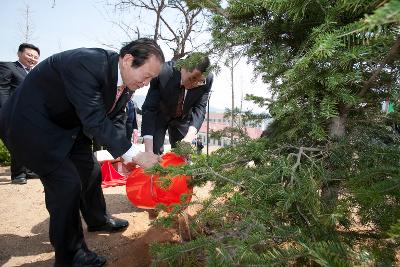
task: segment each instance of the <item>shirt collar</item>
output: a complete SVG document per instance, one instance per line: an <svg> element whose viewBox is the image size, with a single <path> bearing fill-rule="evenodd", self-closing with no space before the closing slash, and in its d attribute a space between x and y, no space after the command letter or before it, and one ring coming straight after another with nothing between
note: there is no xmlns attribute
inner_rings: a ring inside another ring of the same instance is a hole
<svg viewBox="0 0 400 267"><path fill-rule="evenodd" d="M117 86L121 86L123 83L123 82L120 70L119 63L118 65L118 75Z"/></svg>
<svg viewBox="0 0 400 267"><path fill-rule="evenodd" d="M27 67L28 69L28 67L24 65L18 60L18 62L24 69L28 74Z"/></svg>

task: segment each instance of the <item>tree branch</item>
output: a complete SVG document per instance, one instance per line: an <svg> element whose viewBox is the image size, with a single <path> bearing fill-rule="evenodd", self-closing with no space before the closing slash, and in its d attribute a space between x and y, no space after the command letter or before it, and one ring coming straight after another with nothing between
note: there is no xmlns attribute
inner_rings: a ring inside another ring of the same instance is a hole
<svg viewBox="0 0 400 267"><path fill-rule="evenodd" d="M218 177L223 179L224 180L228 181L242 188L244 188L242 187L244 186L239 183L235 181L223 176L216 172L210 167L209 166L209 171L214 175Z"/></svg>
<svg viewBox="0 0 400 267"><path fill-rule="evenodd" d="M358 97L363 98L366 93L375 83L380 73L385 66L394 60L395 57L399 54L400 48L400 36L398 36L395 42L391 48L387 56L381 62L370 78L365 82L364 83L363 87L359 93L358 92ZM350 104L345 106L345 110L347 111L353 106Z"/></svg>
<svg viewBox="0 0 400 267"><path fill-rule="evenodd" d="M305 151L309 151L320 152L321 150L322 149L307 147L300 147L298 152L297 154L291 153L289 154L287 158L288 158L293 155L294 156L296 156L296 162L292 167L291 179L290 180L289 185L292 186L294 182L294 179L295 173L298 167L300 166L301 162L301 156L304 155L306 156L307 155L303 152Z"/></svg>

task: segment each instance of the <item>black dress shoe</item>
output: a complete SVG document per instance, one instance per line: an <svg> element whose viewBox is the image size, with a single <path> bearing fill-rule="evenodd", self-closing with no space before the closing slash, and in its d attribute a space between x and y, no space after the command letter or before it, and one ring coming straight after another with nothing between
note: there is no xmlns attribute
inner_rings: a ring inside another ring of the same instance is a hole
<svg viewBox="0 0 400 267"><path fill-rule="evenodd" d="M40 178L39 175L34 172L30 171L27 171L26 174L26 179L38 179Z"/></svg>
<svg viewBox="0 0 400 267"><path fill-rule="evenodd" d="M14 184L25 184L27 183L27 179L22 177L23 178L17 178L11 179L11 183Z"/></svg>
<svg viewBox="0 0 400 267"><path fill-rule="evenodd" d="M129 224L129 222L125 220L121 219L113 218L109 218L106 222L105 224L98 226L88 226L88 232L100 231L104 231L113 232L120 231L127 227Z"/></svg>
<svg viewBox="0 0 400 267"><path fill-rule="evenodd" d="M106 258L102 256L100 256L93 252L88 250L86 251L82 249L79 249L75 254L73 259L72 266L75 267L98 267L103 266L106 262Z"/></svg>

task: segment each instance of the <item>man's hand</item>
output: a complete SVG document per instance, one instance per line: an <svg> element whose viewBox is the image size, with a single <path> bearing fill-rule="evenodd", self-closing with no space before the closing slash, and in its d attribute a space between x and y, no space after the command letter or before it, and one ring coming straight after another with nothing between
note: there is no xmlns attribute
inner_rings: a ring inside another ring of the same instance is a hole
<svg viewBox="0 0 400 267"><path fill-rule="evenodd" d="M152 153L153 152L141 152L134 156L132 160L133 161L132 163L136 164L143 168L149 168L156 164L160 162L160 156ZM130 164L131 163L126 164L129 166Z"/></svg>
<svg viewBox="0 0 400 267"><path fill-rule="evenodd" d="M197 129L193 126L190 126L186 135L182 140L184 142L191 143L192 141L195 137L197 133Z"/></svg>

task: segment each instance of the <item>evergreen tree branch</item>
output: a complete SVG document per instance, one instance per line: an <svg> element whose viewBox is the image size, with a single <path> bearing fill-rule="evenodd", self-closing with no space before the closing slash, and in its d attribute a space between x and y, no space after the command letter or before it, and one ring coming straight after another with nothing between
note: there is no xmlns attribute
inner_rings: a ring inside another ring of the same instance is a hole
<svg viewBox="0 0 400 267"><path fill-rule="evenodd" d="M306 154L303 152L306 151L313 151L318 152L322 150L317 148L304 147L300 147L298 152L297 154L291 153L288 155L288 159L291 156L295 156L296 158L296 163L292 166L291 170L292 168L291 178L289 184L291 186L293 185L295 173L298 167L300 166L301 162L301 156Z"/></svg>
<svg viewBox="0 0 400 267"><path fill-rule="evenodd" d="M239 159L229 163L223 164L221 166L222 169L226 169L237 166L239 164L245 164L249 163L249 160L247 159Z"/></svg>
<svg viewBox="0 0 400 267"><path fill-rule="evenodd" d="M380 73L385 66L390 63L399 55L400 49L400 36L398 36L395 42L391 48L387 56L380 62L379 66L368 80L364 82L363 88L361 90L358 94L358 97L363 98L366 93L375 83ZM348 112L348 111L353 105L354 104L349 104L345 106L345 111Z"/></svg>
<svg viewBox="0 0 400 267"><path fill-rule="evenodd" d="M222 178L222 179L232 183L242 188L243 188L245 187L241 184L224 176L216 172L210 167L209 169L210 173L220 178Z"/></svg>
<svg viewBox="0 0 400 267"><path fill-rule="evenodd" d="M296 208L299 213L308 226L311 226L311 224L307 217L304 215L300 209L299 205L297 204L296 203Z"/></svg>

